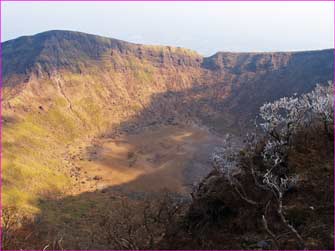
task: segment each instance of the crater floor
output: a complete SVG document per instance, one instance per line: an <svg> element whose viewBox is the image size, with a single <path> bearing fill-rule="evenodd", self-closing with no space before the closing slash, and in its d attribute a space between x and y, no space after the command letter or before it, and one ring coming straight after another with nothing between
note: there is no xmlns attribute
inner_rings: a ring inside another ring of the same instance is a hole
<svg viewBox="0 0 335 251"><path fill-rule="evenodd" d="M71 159L73 165L79 168L80 175L79 184L81 192L93 190L113 189L127 194L140 193L148 193L164 191L168 191L180 194L188 194L193 183L198 181L208 173L210 166L208 165L209 155L213 148L220 143L220 139L216 137L205 129L197 127L175 126L160 126L162 127L148 128L137 134L124 135L113 138L97 138L92 141L90 146L84 148L79 146L77 154L72 154Z"/></svg>

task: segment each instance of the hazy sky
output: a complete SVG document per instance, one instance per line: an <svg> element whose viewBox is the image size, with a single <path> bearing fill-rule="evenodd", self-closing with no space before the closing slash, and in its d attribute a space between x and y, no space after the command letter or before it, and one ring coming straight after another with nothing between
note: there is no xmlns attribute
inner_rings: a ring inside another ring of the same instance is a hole
<svg viewBox="0 0 335 251"><path fill-rule="evenodd" d="M171 45L193 49L204 55L210 55L218 51L281 51L321 49L334 47L334 2L329 2L2 2L2 40L4 41L24 35L31 35L48 30L57 29L74 30L116 38L137 43Z"/></svg>

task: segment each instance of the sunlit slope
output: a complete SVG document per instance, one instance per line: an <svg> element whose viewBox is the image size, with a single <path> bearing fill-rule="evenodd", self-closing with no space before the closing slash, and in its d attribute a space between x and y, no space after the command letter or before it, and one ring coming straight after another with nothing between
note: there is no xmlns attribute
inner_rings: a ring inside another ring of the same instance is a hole
<svg viewBox="0 0 335 251"><path fill-rule="evenodd" d="M169 89L182 90L190 87L194 80L199 77L199 70L191 65L185 65L178 69L172 64L165 63L163 68L148 60L139 58L131 54L124 55L112 49L106 49L96 60L85 56L79 57L86 65L81 65L79 70L72 68L53 66L44 61L37 63L37 68L32 67L30 72L22 74L20 69L17 74L12 74L15 69L14 65L3 69L10 69L6 75L3 91L3 200L4 205L14 205L34 211L39 197L50 196L58 192L75 190L68 175L72 167L71 163L65 160L69 148L79 142L87 141L94 136L103 134L109 129L117 128L150 105L150 96L155 93L161 93ZM175 49L143 47L144 51L155 56L166 53L176 57L184 57L196 60L198 56L183 50ZM35 71L40 65L42 69L39 73ZM26 79L26 81L16 82L17 79ZM8 64L12 63L8 57Z"/></svg>

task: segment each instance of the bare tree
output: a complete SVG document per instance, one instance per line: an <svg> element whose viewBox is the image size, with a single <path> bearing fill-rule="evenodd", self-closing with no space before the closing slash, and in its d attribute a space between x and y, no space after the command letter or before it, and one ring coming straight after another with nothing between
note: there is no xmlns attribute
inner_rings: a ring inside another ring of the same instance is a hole
<svg viewBox="0 0 335 251"><path fill-rule="evenodd" d="M173 195L168 193L164 193L139 201L130 201L126 198L122 199L120 205L102 216L100 223L101 232L103 238L106 242L108 247L115 249L129 249L133 250L140 249L153 249L155 246L161 239L166 231L167 227L175 222L179 213L183 210L182 203L179 203Z"/></svg>

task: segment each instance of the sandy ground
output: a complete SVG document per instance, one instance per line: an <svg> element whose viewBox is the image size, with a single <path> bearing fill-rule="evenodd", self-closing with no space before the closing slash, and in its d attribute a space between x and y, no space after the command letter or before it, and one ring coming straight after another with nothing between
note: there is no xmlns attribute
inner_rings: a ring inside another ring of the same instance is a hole
<svg viewBox="0 0 335 251"><path fill-rule="evenodd" d="M121 136L114 139L108 138L96 139L92 141L90 146L79 149L78 155L73 157L74 165L80 168L80 182L81 192L93 190L110 189L127 193L145 193L158 192L166 190L180 194L185 194L189 193L191 185L199 180L210 171L210 166L208 162L210 152L221 141L206 130L196 127L164 126L157 128L150 128L138 134Z"/></svg>

